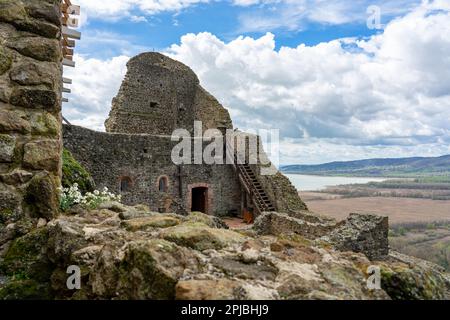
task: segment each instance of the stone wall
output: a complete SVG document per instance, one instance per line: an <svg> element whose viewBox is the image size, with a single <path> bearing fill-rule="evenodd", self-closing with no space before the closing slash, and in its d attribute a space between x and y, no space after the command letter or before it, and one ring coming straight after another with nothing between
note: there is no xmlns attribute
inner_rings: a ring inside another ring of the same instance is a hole
<svg viewBox="0 0 450 320"><path fill-rule="evenodd" d="M153 211L179 211L179 206L189 210L191 198L190 192L194 187L208 187L208 213L221 216L240 210L240 186L231 165L181 165L181 196L180 191L179 168L172 162L171 153L177 142L172 142L169 136L163 136L120 134L102 133L75 126L64 126L64 145L83 166L91 173L98 189L106 186L113 192L122 194L124 203L132 205L141 203L149 205ZM159 177L166 177L168 181L168 192L160 192L158 181ZM131 183L128 191L124 192L120 189L121 179L129 178Z"/></svg>
<svg viewBox="0 0 450 320"><path fill-rule="evenodd" d="M131 59L127 65L128 71L117 96L113 100L112 107L109 117L105 123L106 129L109 132L138 134L142 133L151 134L171 135L175 129L185 129L192 133L195 120L202 121L205 129L222 127L231 129L232 125L228 111L221 106L219 102L199 85L199 80L193 71L188 67L159 53L152 52L141 54Z"/></svg>
<svg viewBox="0 0 450 320"><path fill-rule="evenodd" d="M59 1L55 0L0 0L0 236L0 254L8 237L13 237L18 233L26 233L40 217L49 220L57 214L58 206L58 195L57 188L60 184L61 168L61 103L62 69L61 65L62 55L60 44L61 27ZM7 236L6 225L9 229Z"/></svg>
<svg viewBox="0 0 450 320"><path fill-rule="evenodd" d="M389 253L389 239L388 241L389 226L388 217L351 213L347 219L339 224L334 231L322 239L330 242L338 249L344 251L363 252L370 260L384 260Z"/></svg>

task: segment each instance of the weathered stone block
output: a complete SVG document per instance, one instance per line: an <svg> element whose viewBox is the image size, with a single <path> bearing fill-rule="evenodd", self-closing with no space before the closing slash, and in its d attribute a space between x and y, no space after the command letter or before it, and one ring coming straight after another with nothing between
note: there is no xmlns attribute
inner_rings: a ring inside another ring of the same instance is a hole
<svg viewBox="0 0 450 320"><path fill-rule="evenodd" d="M4 47L0 47L0 75L4 74L6 71L10 69L12 62L12 56Z"/></svg>
<svg viewBox="0 0 450 320"><path fill-rule="evenodd" d="M0 136L0 162L12 162L14 158L14 154L16 142L16 138L13 136L2 134Z"/></svg>
<svg viewBox="0 0 450 320"><path fill-rule="evenodd" d="M42 19L55 25L58 26L61 24L60 17L61 17L60 6L59 8L60 1L56 0L26 0L24 1L28 15L34 18Z"/></svg>
<svg viewBox="0 0 450 320"><path fill-rule="evenodd" d="M3 0L1 1L0 2L0 21L12 23L16 23L17 21L21 21L25 19L27 15L23 2L15 0Z"/></svg>
<svg viewBox="0 0 450 320"><path fill-rule="evenodd" d="M323 240L331 242L337 250L359 252L363 253L371 260L384 259L389 253L389 247L388 236L389 228L388 217L384 217L375 215L367 215L352 213L347 220L343 222L331 233L325 237L323 237Z"/></svg>
<svg viewBox="0 0 450 320"><path fill-rule="evenodd" d="M60 124L58 120L51 114L46 112L42 112L38 113L33 113L30 117L30 123L32 134L45 135L57 135L60 130Z"/></svg>
<svg viewBox="0 0 450 320"><path fill-rule="evenodd" d="M56 62L60 61L62 52L58 40L54 39L50 39L39 37L22 37L24 38L9 39L6 43L7 46L17 51L23 55L42 61Z"/></svg>
<svg viewBox="0 0 450 320"><path fill-rule="evenodd" d="M47 172L41 172L32 178L26 192L25 200L30 208L32 216L36 218L43 218L50 220L56 217L59 211L59 197L55 179Z"/></svg>
<svg viewBox="0 0 450 320"><path fill-rule="evenodd" d="M60 154L60 142L57 140L41 140L28 143L24 146L24 157L23 162L26 167L39 170L39 169L43 169L52 172L57 172L61 161Z"/></svg>
<svg viewBox="0 0 450 320"><path fill-rule="evenodd" d="M21 198L19 194L10 188L3 188L0 191L0 224L5 224L16 221L20 216L21 211L20 208L21 202Z"/></svg>
<svg viewBox="0 0 450 320"><path fill-rule="evenodd" d="M10 100L10 103L14 105L29 108L38 108L42 109L55 110L59 107L58 102L58 97L55 91L38 89L30 88L16 88L12 93Z"/></svg>
<svg viewBox="0 0 450 320"><path fill-rule="evenodd" d="M334 228L335 224L333 221L310 222L287 215L288 214L273 212L266 212L257 218L253 227L258 234L264 235L297 234L308 239L314 239L323 236L329 232Z"/></svg>
<svg viewBox="0 0 450 320"><path fill-rule="evenodd" d="M154 216L138 218L127 220L121 223L128 231L135 231L144 230L152 228L166 228L175 226L179 224L180 220L176 218L168 216L161 215L159 216Z"/></svg>
<svg viewBox="0 0 450 320"><path fill-rule="evenodd" d="M10 185L19 185L27 182L33 177L33 173L23 170L19 169L15 169L15 170L9 173L3 174L0 175L0 181Z"/></svg>
<svg viewBox="0 0 450 320"><path fill-rule="evenodd" d="M164 239L178 244L179 245L195 249L201 251L209 249L221 249L228 246L245 242L246 238L242 235L236 232L230 231L230 230L210 228L202 224L197 224L186 224L173 227L166 229L161 232L160 237Z"/></svg>
<svg viewBox="0 0 450 320"><path fill-rule="evenodd" d="M41 84L45 85L49 89L53 89L60 80L60 71L56 65L57 64L49 64L41 63L27 62L19 65L13 68L10 72L10 76L11 80L19 84L24 85L37 85Z"/></svg>
<svg viewBox="0 0 450 320"><path fill-rule="evenodd" d="M12 132L27 133L31 131L31 128L29 122L23 118L23 114L17 111L4 110L0 110L0 132ZM0 107L3 107L2 103L0 103Z"/></svg>

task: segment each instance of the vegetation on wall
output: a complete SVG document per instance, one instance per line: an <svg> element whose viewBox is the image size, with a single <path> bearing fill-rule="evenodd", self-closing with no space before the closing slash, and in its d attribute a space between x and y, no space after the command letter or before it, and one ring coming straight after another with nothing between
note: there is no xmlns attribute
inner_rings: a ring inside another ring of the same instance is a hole
<svg viewBox="0 0 450 320"><path fill-rule="evenodd" d="M69 188L75 184L77 184L78 188L81 193L93 192L95 188L95 184L90 174L73 156L70 151L64 148L62 158L63 158L62 173L63 171L62 182L62 186L65 188Z"/></svg>

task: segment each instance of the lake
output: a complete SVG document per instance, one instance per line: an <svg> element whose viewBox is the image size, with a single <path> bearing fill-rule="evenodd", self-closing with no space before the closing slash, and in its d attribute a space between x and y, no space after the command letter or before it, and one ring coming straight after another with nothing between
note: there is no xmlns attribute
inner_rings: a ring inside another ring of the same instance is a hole
<svg viewBox="0 0 450 320"><path fill-rule="evenodd" d="M299 191L317 191L325 189L327 187L332 186L354 184L363 184L371 182L380 182L388 180L387 178L381 178L359 177L341 177L319 176L310 175L290 174L285 174Z"/></svg>

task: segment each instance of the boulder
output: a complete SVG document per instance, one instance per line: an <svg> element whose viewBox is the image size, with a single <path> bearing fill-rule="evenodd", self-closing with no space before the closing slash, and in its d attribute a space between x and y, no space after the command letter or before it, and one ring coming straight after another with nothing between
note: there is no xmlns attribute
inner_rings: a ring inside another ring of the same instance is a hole
<svg viewBox="0 0 450 320"><path fill-rule="evenodd" d="M229 228L225 222L221 219L218 217L210 215L205 214L201 212L192 212L187 216L187 220L194 223L202 223L212 228L220 228L227 229Z"/></svg>
<svg viewBox="0 0 450 320"><path fill-rule="evenodd" d="M154 216L138 218L127 220L122 222L122 225L129 231L134 231L145 230L151 228L166 228L175 226L180 224L180 220L176 218L168 216L160 215L156 215Z"/></svg>
<svg viewBox="0 0 450 320"><path fill-rule="evenodd" d="M178 300L236 300L239 296L239 292L241 288L241 284L237 281L225 279L218 279L214 280L197 280L179 281L176 286L176 291L175 298Z"/></svg>
<svg viewBox="0 0 450 320"><path fill-rule="evenodd" d="M0 263L0 273L7 275L6 282L0 285L0 298L23 297L69 299L241 299L245 300L288 299L443 299L448 298L449 279L442 269L430 263L392 253L384 261L372 262L362 253L336 251L329 245L321 246L321 242L309 240L295 233L259 236L248 232L246 237L237 232L210 227L191 218L172 214L149 213L146 217L121 220L117 211L148 210L145 206L132 207L110 203L104 208L96 210L80 210L75 214L62 215L35 229L38 219L30 219L28 225L19 226L25 219L10 223L5 227L6 233L14 235L0 250L5 258ZM64 285L67 278L65 271L69 265L78 265L81 270L81 290L71 291ZM368 287L368 267L374 265L381 267L382 289L372 290ZM176 221L177 225L162 229ZM42 290L42 294L37 293L34 289Z"/></svg>
<svg viewBox="0 0 450 320"><path fill-rule="evenodd" d="M49 237L48 230L44 228L33 231L25 235L14 240L7 251L0 263L0 273L10 276L20 277L22 279L31 279L36 281L45 282L50 276L52 272L53 266L48 257L47 252L47 244Z"/></svg>
<svg viewBox="0 0 450 320"><path fill-rule="evenodd" d="M382 288L387 292L392 299L399 300L446 300L450 291L450 276L446 274L444 269L437 266L432 263L416 258L404 255L397 252L390 252L390 258L394 261L390 263L384 262L380 264L382 280L381 281Z"/></svg>
<svg viewBox="0 0 450 320"><path fill-rule="evenodd" d="M211 228L205 225L197 223L196 224L188 223L165 229L160 233L160 237L166 240L176 243L181 246L192 248L201 251L209 249L221 249L228 246L245 242L246 238L239 233L227 230Z"/></svg>
<svg viewBox="0 0 450 320"><path fill-rule="evenodd" d="M197 258L192 252L173 243L164 240L156 239L139 241L129 243L124 250L124 257L119 266L119 280L117 290L122 298L141 299L175 299L175 287L178 281L185 273L187 269L198 272L201 267Z"/></svg>

